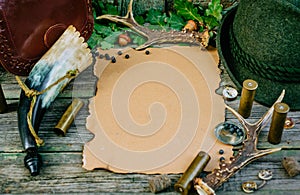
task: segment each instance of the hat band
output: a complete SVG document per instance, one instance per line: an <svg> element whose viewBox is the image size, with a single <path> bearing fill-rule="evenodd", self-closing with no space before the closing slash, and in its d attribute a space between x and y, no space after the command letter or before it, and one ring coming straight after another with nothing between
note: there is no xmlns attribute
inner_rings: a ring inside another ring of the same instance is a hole
<svg viewBox="0 0 300 195"><path fill-rule="evenodd" d="M260 62L251 56L242 49L236 39L233 32L233 27L231 26L229 30L230 48L231 46L232 53L234 60L240 64L244 67L248 69L253 73L261 77L271 80L283 82L299 82L300 80L300 68L291 67L273 66L269 64L261 62Z"/></svg>

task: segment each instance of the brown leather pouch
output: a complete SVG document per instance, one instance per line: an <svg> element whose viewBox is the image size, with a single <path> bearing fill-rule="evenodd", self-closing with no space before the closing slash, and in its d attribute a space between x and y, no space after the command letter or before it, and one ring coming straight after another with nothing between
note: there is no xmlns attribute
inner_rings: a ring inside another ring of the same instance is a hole
<svg viewBox="0 0 300 195"><path fill-rule="evenodd" d="M5 69L10 72L17 75L28 75L33 66L40 58L52 45L60 36L69 25L75 26L76 28L86 40L89 38L93 30L93 25L92 0L2 0L0 3L0 62Z"/></svg>

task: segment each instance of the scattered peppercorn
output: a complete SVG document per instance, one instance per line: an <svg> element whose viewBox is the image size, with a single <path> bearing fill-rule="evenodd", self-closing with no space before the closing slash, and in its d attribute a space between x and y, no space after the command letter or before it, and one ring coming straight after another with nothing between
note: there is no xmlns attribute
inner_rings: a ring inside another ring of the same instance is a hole
<svg viewBox="0 0 300 195"><path fill-rule="evenodd" d="M105 59L108 60L110 60L111 59L109 55L109 54L106 53L105 55Z"/></svg>
<svg viewBox="0 0 300 195"><path fill-rule="evenodd" d="M114 63L116 62L116 59L113 55L111 58L111 62Z"/></svg>
<svg viewBox="0 0 300 195"><path fill-rule="evenodd" d="M145 52L146 55L149 55L150 53L149 49L148 51L147 49Z"/></svg>
<svg viewBox="0 0 300 195"><path fill-rule="evenodd" d="M98 55L99 57L99 52L97 50L95 53L96 58Z"/></svg>
<svg viewBox="0 0 300 195"><path fill-rule="evenodd" d="M225 159L222 155L222 157L220 157L220 160L219 158L220 162L226 161L225 160Z"/></svg>
<svg viewBox="0 0 300 195"><path fill-rule="evenodd" d="M102 54L100 54L99 58L102 59L104 58L104 55Z"/></svg>
<svg viewBox="0 0 300 195"><path fill-rule="evenodd" d="M219 154L222 154L220 155L224 154L224 150L222 149L220 149L219 152Z"/></svg>
<svg viewBox="0 0 300 195"><path fill-rule="evenodd" d="M122 55L122 51L118 51L117 55L118 53L118 55Z"/></svg>
<svg viewBox="0 0 300 195"><path fill-rule="evenodd" d="M130 57L129 54L126 54L125 57L127 59L131 58Z"/></svg>

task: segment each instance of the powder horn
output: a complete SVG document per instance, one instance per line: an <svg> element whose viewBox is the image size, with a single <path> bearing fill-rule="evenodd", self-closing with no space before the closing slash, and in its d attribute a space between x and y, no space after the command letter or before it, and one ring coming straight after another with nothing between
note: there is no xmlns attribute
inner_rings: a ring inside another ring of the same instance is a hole
<svg viewBox="0 0 300 195"><path fill-rule="evenodd" d="M92 63L92 55L88 46L84 41L84 38L80 37L80 33L71 24L55 43L42 57L36 64L23 84L19 77L16 77L22 89L20 96L18 111L18 124L21 141L24 148L27 153L24 160L25 167L28 168L32 176L38 175L42 164L41 156L38 153L38 146L43 144L43 142L38 136L38 130L44 114L47 109L67 84Z"/></svg>

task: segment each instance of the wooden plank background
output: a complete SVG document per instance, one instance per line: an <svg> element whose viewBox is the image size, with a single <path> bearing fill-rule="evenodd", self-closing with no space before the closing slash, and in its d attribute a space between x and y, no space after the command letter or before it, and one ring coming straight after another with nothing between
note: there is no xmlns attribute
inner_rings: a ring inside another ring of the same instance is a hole
<svg viewBox="0 0 300 195"><path fill-rule="evenodd" d="M89 99L93 96L96 79L93 75L93 67L89 67L86 71L81 74L78 79L81 82L72 82L59 96L46 113L41 125L40 131L40 135L46 142L45 146L40 148L40 154L42 155L44 163L40 175L36 177L31 177L28 171L23 164L24 154L19 137L17 125L17 114L16 112L20 90L14 78L14 76L3 71L0 72L1 83L9 106L9 112L0 115L0 173L1 193L81 193L85 192L98 193L110 193L114 194L123 193L151 193L148 184L148 180L153 175L135 174L118 174L103 170L86 171L82 167L82 148L85 143L94 137L85 127L86 117L89 115L87 107ZM259 140L259 148L262 149L282 146L284 150L262 158L252 163L240 171L218 190L218 194L241 194L241 182L249 180L258 180L256 175L259 170L268 168L274 172L274 178L263 188L255 193L258 194L296 194L300 193L300 183L299 176L290 179L280 163L284 156L293 156L300 160L300 136L299 123L295 128L284 131L281 144L276 146L269 144L267 141L268 126L262 130ZM86 103L79 113L76 119L76 123L72 125L65 137L59 137L52 130L55 125L74 96L83 100ZM254 121L261 117L268 108L255 103L250 121ZM237 110L239 99L232 102L226 102ZM179 179L180 175L170 175L173 185ZM232 114L226 111L226 119L236 121ZM161 194L171 194L175 193L173 187L171 187ZM291 112L289 115L300 119L300 112Z"/></svg>

